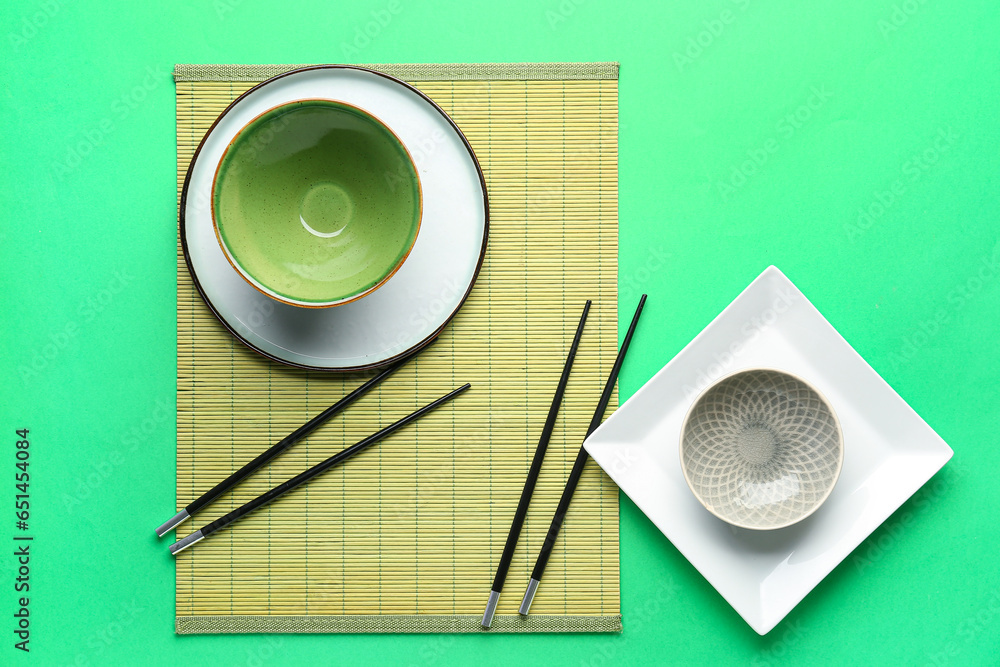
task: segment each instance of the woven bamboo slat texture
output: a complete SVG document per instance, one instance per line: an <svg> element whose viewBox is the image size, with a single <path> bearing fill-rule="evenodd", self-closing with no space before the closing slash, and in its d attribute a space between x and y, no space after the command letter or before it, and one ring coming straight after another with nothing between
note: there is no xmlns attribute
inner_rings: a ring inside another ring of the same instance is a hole
<svg viewBox="0 0 1000 667"><path fill-rule="evenodd" d="M468 301L439 338L376 389L185 524L179 538L462 383L471 382L474 388L429 416L177 557L176 608L177 632L475 632L528 468L584 300L595 300L560 415L491 632L620 631L617 488L594 463L588 464L528 620L516 616L520 595L617 350L617 82L616 78L504 79L434 78L430 80L411 81L453 117L472 145L484 171L490 199L490 239L483 268ZM197 294L178 246L177 499L180 508L371 375L310 372L281 365L257 355L227 333ZM176 77L178 194L194 150L219 112L253 84L253 74L232 69L230 82Z"/></svg>

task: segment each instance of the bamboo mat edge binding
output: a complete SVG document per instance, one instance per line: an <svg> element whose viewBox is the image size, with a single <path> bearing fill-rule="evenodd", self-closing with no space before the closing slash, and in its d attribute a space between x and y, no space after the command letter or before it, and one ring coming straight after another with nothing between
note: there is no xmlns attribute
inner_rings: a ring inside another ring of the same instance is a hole
<svg viewBox="0 0 1000 667"><path fill-rule="evenodd" d="M176 622L176 634L297 633L479 633L484 631L479 624L482 619L481 615L359 615L337 616L211 616L177 617ZM525 617L514 615L496 615L488 633L543 633L560 632L583 633L617 633L623 631L621 614L597 616L530 615Z"/></svg>
<svg viewBox="0 0 1000 667"><path fill-rule="evenodd" d="M355 66L370 68L409 81L472 80L565 80L588 79L618 79L619 64L615 62L595 62L591 63L522 63L436 64L359 64ZM288 71L308 66L285 64L234 65L228 64L176 64L174 71L174 81L214 81L259 82Z"/></svg>

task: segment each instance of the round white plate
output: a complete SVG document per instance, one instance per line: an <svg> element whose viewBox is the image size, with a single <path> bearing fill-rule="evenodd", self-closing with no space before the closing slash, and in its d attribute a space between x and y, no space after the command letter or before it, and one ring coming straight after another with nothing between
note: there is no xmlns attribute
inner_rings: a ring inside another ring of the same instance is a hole
<svg viewBox="0 0 1000 667"><path fill-rule="evenodd" d="M246 92L226 109L209 130L192 159L183 187L180 208L180 230L184 254L194 282L210 309L235 336L252 349L279 362L315 370L354 371L387 364L414 353L432 341L457 312L472 288L485 255L488 233L488 202L483 174L468 141L444 111L418 90L392 77L366 69L343 66L319 66L297 70L272 78ZM210 207L212 180L224 151L238 131L259 114L278 105L307 97L344 101L370 112L393 130L410 152L422 183L423 209L421 228L410 255L396 274L375 292L351 303L324 309L300 308L276 302L253 289L228 263L213 230Z"/></svg>

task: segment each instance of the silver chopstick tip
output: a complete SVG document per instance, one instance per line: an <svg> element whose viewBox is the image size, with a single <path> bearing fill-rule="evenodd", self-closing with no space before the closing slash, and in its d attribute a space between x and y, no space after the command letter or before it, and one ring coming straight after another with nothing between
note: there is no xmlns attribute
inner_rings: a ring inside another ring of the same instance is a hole
<svg viewBox="0 0 1000 667"><path fill-rule="evenodd" d="M499 591L491 591L481 624L483 628L489 629L491 626L500 595Z"/></svg>
<svg viewBox="0 0 1000 667"><path fill-rule="evenodd" d="M172 530L187 519L190 516L186 509L181 509L176 515L156 529L156 533L158 537L162 537L168 532Z"/></svg>
<svg viewBox="0 0 1000 667"><path fill-rule="evenodd" d="M171 554L175 556L182 551L201 540L204 538L203 531L199 530L176 542L169 547Z"/></svg>
<svg viewBox="0 0 1000 667"><path fill-rule="evenodd" d="M519 609L519 614L523 616L527 616L538 586L540 582L539 580L532 578L530 579Z"/></svg>

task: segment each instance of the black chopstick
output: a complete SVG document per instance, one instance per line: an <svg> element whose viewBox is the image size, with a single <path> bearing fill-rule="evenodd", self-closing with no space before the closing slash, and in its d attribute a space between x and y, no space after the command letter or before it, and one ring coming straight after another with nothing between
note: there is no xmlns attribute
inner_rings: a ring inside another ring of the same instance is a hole
<svg viewBox="0 0 1000 667"><path fill-rule="evenodd" d="M581 446L539 554L519 609L519 614L527 615L566 514L574 492L581 476L588 457L586 450ZM587 432L587 436L594 432L601 423L605 409L610 400L615 384L633 335L646 298L643 293L617 356Z"/></svg>
<svg viewBox="0 0 1000 667"><path fill-rule="evenodd" d="M170 552L176 556L181 551L257 509L266 505L288 492L366 449L409 423L418 419L471 387L471 384L467 383L351 446L320 463L308 469L222 517L208 524L201 529L170 545Z"/></svg>
<svg viewBox="0 0 1000 667"><path fill-rule="evenodd" d="M571 369L582 335L592 301L587 300L584 308L573 340L566 359L564 367L539 439L499 563L481 624L485 629L491 626L500 593L503 587L541 467L568 381Z"/></svg>
<svg viewBox="0 0 1000 667"><path fill-rule="evenodd" d="M398 369L402 364L396 364L385 369L347 395L262 453L197 499L193 501L169 520L156 529L157 536L161 537L233 487L263 465L290 447L296 442L310 433L331 417L344 409Z"/></svg>

